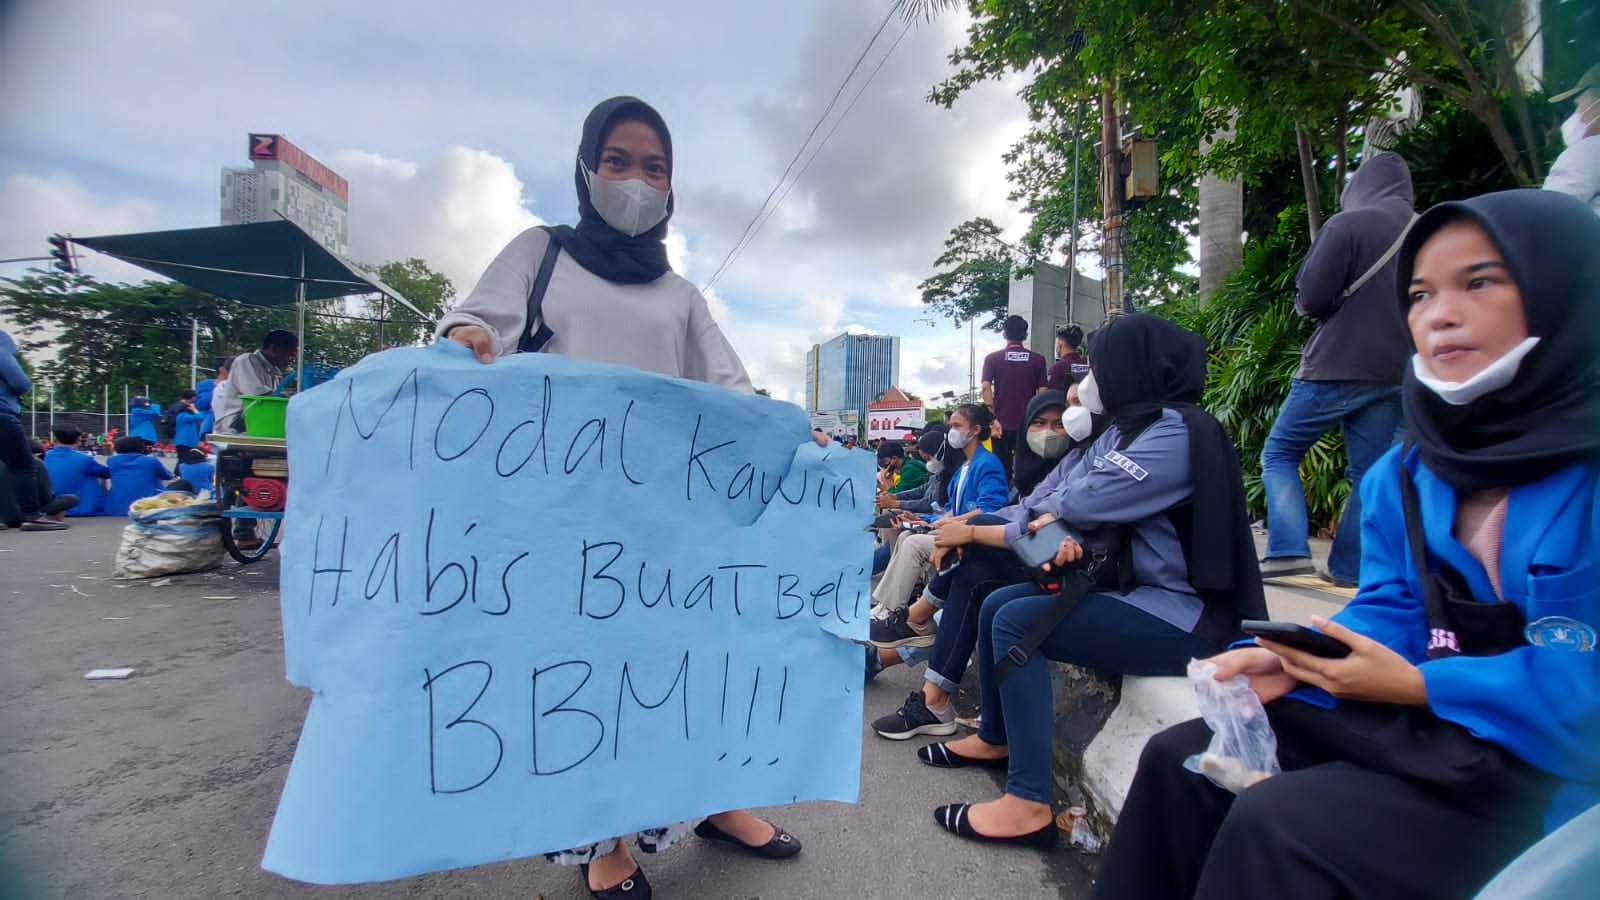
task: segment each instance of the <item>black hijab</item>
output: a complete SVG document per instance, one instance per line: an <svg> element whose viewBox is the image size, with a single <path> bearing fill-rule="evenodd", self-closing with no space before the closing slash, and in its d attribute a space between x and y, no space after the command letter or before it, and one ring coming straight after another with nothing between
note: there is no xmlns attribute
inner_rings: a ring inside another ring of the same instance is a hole
<svg viewBox="0 0 1600 900"><path fill-rule="evenodd" d="M1050 472L1059 461L1042 457L1035 453L1026 438L1029 426L1034 417L1051 407L1059 407L1065 410L1067 403L1064 392L1057 390L1048 390L1036 394L1029 400L1021 425L1021 432L1016 436L1013 469L1013 479L1019 498L1026 498L1033 490Z"/></svg>
<svg viewBox="0 0 1600 900"><path fill-rule="evenodd" d="M1463 406L1451 406L1419 382L1408 365L1401 388L1406 424L1427 468L1458 491L1469 492L1535 482L1576 461L1600 466L1600 262L1600 221L1584 203L1560 192L1520 188L1437 205L1419 217L1402 244L1398 258L1398 292L1403 314L1410 307L1410 283L1417 251L1425 241L1450 222L1468 218L1482 227L1499 250L1520 292L1530 335L1541 342L1524 358L1511 384Z"/></svg>
<svg viewBox="0 0 1600 900"><path fill-rule="evenodd" d="M1186 509L1173 510L1172 519L1185 551L1190 584L1199 592L1205 604L1195 635L1219 645L1237 637L1239 620L1268 618L1237 452L1233 442L1217 420L1197 405L1204 391L1207 355L1203 338L1166 319L1143 313L1118 317L1090 337L1090 364L1103 404L1122 434L1118 446L1124 450L1168 408L1179 412L1188 431L1192 496Z"/></svg>
<svg viewBox="0 0 1600 900"><path fill-rule="evenodd" d="M669 194L666 218L652 229L635 237L629 237L608 225L593 206L583 168L587 166L590 172L598 171L603 141L613 126L622 121L638 120L652 127L660 137L666 154L669 178L673 167L673 153L670 133L661 115L648 104L634 97L623 96L609 99L596 106L585 119L575 172L580 218L578 226L554 226L547 229L560 248L591 273L613 283L636 284L652 282L670 270L664 242L676 197Z"/></svg>

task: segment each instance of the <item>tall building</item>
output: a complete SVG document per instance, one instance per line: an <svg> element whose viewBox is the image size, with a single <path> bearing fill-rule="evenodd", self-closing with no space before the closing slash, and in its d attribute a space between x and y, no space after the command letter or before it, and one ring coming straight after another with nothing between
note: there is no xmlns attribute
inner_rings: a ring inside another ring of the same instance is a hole
<svg viewBox="0 0 1600 900"><path fill-rule="evenodd" d="M811 348L806 357L806 393L808 410L814 412L851 410L864 415L867 406L899 381L900 369L900 338L895 336L854 334L845 333Z"/></svg>
<svg viewBox="0 0 1600 900"><path fill-rule="evenodd" d="M254 168L246 169L223 168L221 189L221 224L228 225L275 220L281 217L293 221L324 246L341 255L347 255L348 181L278 134L249 134L249 154Z"/></svg>

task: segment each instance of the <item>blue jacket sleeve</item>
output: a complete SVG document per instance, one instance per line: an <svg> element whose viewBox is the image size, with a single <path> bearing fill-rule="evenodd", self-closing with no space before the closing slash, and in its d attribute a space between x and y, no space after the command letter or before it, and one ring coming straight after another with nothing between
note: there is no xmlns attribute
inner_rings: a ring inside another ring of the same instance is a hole
<svg viewBox="0 0 1600 900"><path fill-rule="evenodd" d="M107 478L111 476L110 468L92 458L87 458L84 467L84 472L87 477L96 478Z"/></svg>
<svg viewBox="0 0 1600 900"><path fill-rule="evenodd" d="M32 387L31 382L13 353L7 352L0 352L0 379L19 397L28 393Z"/></svg>
<svg viewBox="0 0 1600 900"><path fill-rule="evenodd" d="M965 498L963 513L977 508L985 513L992 513L1006 506L1009 500L1009 488L1003 465L997 456L981 450L974 458L975 471L971 477L977 479L977 485L967 484L967 493L971 499Z"/></svg>

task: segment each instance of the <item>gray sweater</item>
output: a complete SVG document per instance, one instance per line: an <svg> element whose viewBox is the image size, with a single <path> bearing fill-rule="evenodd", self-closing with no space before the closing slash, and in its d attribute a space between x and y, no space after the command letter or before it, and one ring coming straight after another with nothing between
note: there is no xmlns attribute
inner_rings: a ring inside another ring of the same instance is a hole
<svg viewBox="0 0 1600 900"><path fill-rule="evenodd" d="M1296 308L1319 324L1302 349L1302 361L1295 378L1310 381L1354 381L1399 384L1411 351L1410 336L1400 310L1396 281L1397 256L1391 258L1378 273L1347 298L1341 294L1385 254L1407 228L1413 216L1413 188L1406 162L1396 154L1384 151L1366 162L1354 175L1341 197L1342 210L1324 223L1298 273Z"/></svg>
<svg viewBox="0 0 1600 900"><path fill-rule="evenodd" d="M671 272L646 284L615 284L590 272L564 253L556 263L543 301L541 316L556 335L543 350L574 359L617 364L664 375L712 383L746 393L754 392L744 365L711 316L704 296L690 282ZM549 236L540 228L530 228L511 241L493 261L469 295L439 321L436 333L441 337L458 324L484 327L494 340L497 355L513 354L529 324L526 320L527 301Z"/></svg>

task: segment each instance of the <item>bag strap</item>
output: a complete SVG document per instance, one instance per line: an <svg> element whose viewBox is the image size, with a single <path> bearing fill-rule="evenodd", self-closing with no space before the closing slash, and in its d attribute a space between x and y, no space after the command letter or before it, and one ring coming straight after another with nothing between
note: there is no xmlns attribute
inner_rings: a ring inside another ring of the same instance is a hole
<svg viewBox="0 0 1600 900"><path fill-rule="evenodd" d="M1355 281L1341 293L1340 300L1348 298L1379 273L1390 260L1395 256L1409 231L1411 224L1419 217L1414 213L1407 225L1379 259Z"/></svg>
<svg viewBox="0 0 1600 900"><path fill-rule="evenodd" d="M1408 440L1403 447L1398 459L1399 475L1404 523L1411 552L1421 588L1429 630L1428 654L1430 658L1459 655L1459 645L1448 617L1444 600L1438 581L1429 569L1425 534L1422 523L1419 496L1413 479L1404 462L1414 447Z"/></svg>
<svg viewBox="0 0 1600 900"><path fill-rule="evenodd" d="M547 244L527 300L525 326L518 347L518 352L539 352L555 336L542 319L542 303L556 263L560 253L560 247L546 228ZM536 319L539 323L537 329L532 328Z"/></svg>

